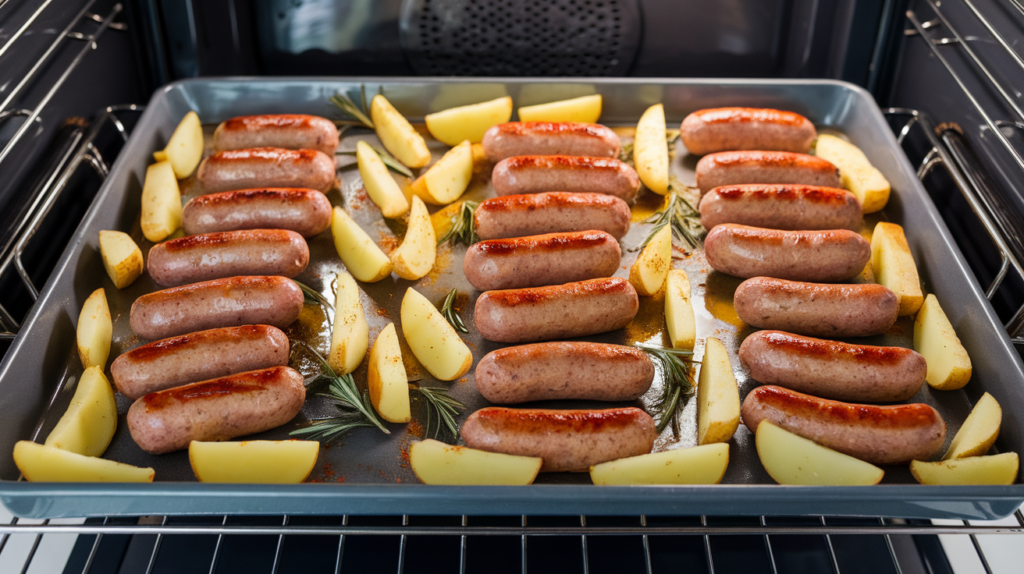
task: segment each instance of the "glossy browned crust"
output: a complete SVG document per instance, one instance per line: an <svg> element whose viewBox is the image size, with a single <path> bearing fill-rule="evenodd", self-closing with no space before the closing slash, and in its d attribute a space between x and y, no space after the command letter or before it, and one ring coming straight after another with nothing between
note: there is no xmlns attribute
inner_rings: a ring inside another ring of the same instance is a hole
<svg viewBox="0 0 1024 574"><path fill-rule="evenodd" d="M713 188L729 185L761 183L780 183L813 185L839 188L841 184L837 167L822 158L806 154L780 151L745 150L713 153L705 156L698 161L695 171L696 184L704 195Z"/></svg>
<svg viewBox="0 0 1024 574"><path fill-rule="evenodd" d="M609 128L596 124L569 122L511 122L490 127L482 138L482 146L489 160L496 162L511 157L523 155L562 155L600 157L615 157L619 155L620 143L618 136Z"/></svg>
<svg viewBox="0 0 1024 574"><path fill-rule="evenodd" d="M314 189L292 188L260 188L216 193L194 197L182 209L182 227L187 234L193 234L246 229L288 229L310 238L330 226L331 204L324 194Z"/></svg>
<svg viewBox="0 0 1024 574"><path fill-rule="evenodd" d="M517 237L555 232L582 231L594 229L604 231L619 239L629 231L631 214L628 204L618 197L596 193L544 192L546 193L507 195L489 199L480 203L475 213L474 219L477 232L482 239L495 239Z"/></svg>
<svg viewBox="0 0 1024 574"><path fill-rule="evenodd" d="M790 112L772 109L732 107L701 110L686 116L680 127L681 140L690 152L699 155L732 150L774 150L804 153L808 151L817 134L813 124L801 115Z"/></svg>
<svg viewBox="0 0 1024 574"><path fill-rule="evenodd" d="M733 223L774 229L799 230L846 229L855 231L860 229L862 222L862 212L860 204L852 193L843 189L795 184L746 184L717 187L705 194L700 202L701 222L707 230L724 223Z"/></svg>
<svg viewBox="0 0 1024 574"><path fill-rule="evenodd" d="M279 275L293 278L305 269L309 261L309 250L305 240L298 233L289 230L261 229L209 233L184 237L164 242L151 248L147 261L147 270L156 283L166 286L243 275Z"/></svg>
<svg viewBox="0 0 1024 574"><path fill-rule="evenodd" d="M262 147L276 147L292 149L315 149L331 156L337 148L339 141L338 131L333 122L322 117L299 114L272 114L270 115L242 116L230 119L220 124L215 131L213 139L213 149L218 151Z"/></svg>

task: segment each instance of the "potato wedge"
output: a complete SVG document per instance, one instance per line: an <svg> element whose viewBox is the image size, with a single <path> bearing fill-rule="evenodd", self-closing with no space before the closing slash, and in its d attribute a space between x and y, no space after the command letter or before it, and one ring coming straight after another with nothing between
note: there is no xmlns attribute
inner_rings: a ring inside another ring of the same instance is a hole
<svg viewBox="0 0 1024 574"><path fill-rule="evenodd" d="M667 225L656 233L643 249L630 269L629 280L639 295L650 296L660 291L665 282L672 264L672 242L671 227Z"/></svg>
<svg viewBox="0 0 1024 574"><path fill-rule="evenodd" d="M529 106L519 107L518 112L519 121L527 122L573 122L596 123L600 117L602 109L602 95L596 94L559 101Z"/></svg>
<svg viewBox="0 0 1024 574"><path fill-rule="evenodd" d="M508 122L512 116L513 103L511 97L506 96L485 102L448 109L440 112L436 112L425 116L425 123L432 136L439 141L450 146L454 146L465 140L475 143L481 142L485 132L492 126Z"/></svg>
<svg viewBox="0 0 1024 574"><path fill-rule="evenodd" d="M669 190L669 166L668 147L666 139L666 123L663 105L659 103L647 109L641 117L637 125L633 149L633 157L637 173L642 183L650 190L661 195L666 195Z"/></svg>
<svg viewBox="0 0 1024 574"><path fill-rule="evenodd" d="M466 191L472 177L473 167L472 146L467 139L449 150L438 162L433 165L419 178L413 182L411 189L413 193L427 203L435 205L446 205L456 200Z"/></svg>
<svg viewBox="0 0 1024 574"><path fill-rule="evenodd" d="M697 398L698 445L730 441L739 424L740 414L740 404L738 386L732 370L728 352L724 346L717 338L708 337L705 342L705 350L701 365L698 381Z"/></svg>
<svg viewBox="0 0 1024 574"><path fill-rule="evenodd" d="M933 462L911 461L910 472L919 483L927 485L1010 485L1016 481L1019 468L1019 459L1017 453L1009 452L995 455L970 457Z"/></svg>
<svg viewBox="0 0 1024 574"><path fill-rule="evenodd" d="M378 94L371 100L371 119L375 126L376 133L387 151L402 163L411 168L418 168L426 166L430 162L431 156L424 139L413 127L406 118L399 113L383 95Z"/></svg>
<svg viewBox="0 0 1024 574"><path fill-rule="evenodd" d="M148 166L143 187L140 225L146 239L154 243L162 241L176 231L181 226L181 198L175 174L169 161L164 161Z"/></svg>
<svg viewBox="0 0 1024 574"><path fill-rule="evenodd" d="M412 205L406 234L401 244L390 256L394 273L403 279L416 280L426 275L433 267L436 257L436 240L430 216L424 203L417 195L412 198Z"/></svg>
<svg viewBox="0 0 1024 574"><path fill-rule="evenodd" d="M154 152L153 152L152 156L155 162L167 161L168 158L165 150L159 150Z"/></svg>
<svg viewBox="0 0 1024 574"><path fill-rule="evenodd" d="M885 474L881 468L847 455L817 444L810 440L787 431L766 420L758 425L755 438L756 449L763 467L777 483L787 485L817 485L840 486L869 485L878 484Z"/></svg>
<svg viewBox="0 0 1024 574"><path fill-rule="evenodd" d="M409 204L402 191L377 153L370 145L363 141L358 141L356 153L358 169L368 195L373 202L380 208L384 218L396 218L406 213L409 209Z"/></svg>
<svg viewBox="0 0 1024 574"><path fill-rule="evenodd" d="M397 423L410 422L411 416L408 380L394 323L389 323L379 334L370 352L368 376L368 390L373 407L384 420Z"/></svg>
<svg viewBox="0 0 1024 574"><path fill-rule="evenodd" d="M230 442L208 442L192 441L189 446L189 458L194 475L200 482L215 483L283 484L302 483L312 471L317 461L320 443L316 441L293 440L273 441L254 440Z"/></svg>
<svg viewBox="0 0 1024 574"><path fill-rule="evenodd" d="M473 358L469 348L454 329L432 303L414 289L408 288L401 304L400 316L403 335L414 355L427 371L436 378L443 381L454 380L466 374L472 365Z"/></svg>
<svg viewBox="0 0 1024 574"><path fill-rule="evenodd" d="M858 147L835 136L829 135L818 135L815 146L815 154L835 165L839 170L842 185L857 197L865 214L879 211L885 207L891 192L890 184L880 171L873 167L867 157Z"/></svg>
<svg viewBox="0 0 1024 574"><path fill-rule="evenodd" d="M694 313L691 302L691 287L685 271L681 270L670 270L667 274L665 304L665 314L667 329L672 346L678 349L693 349L696 341L696 330Z"/></svg>
<svg viewBox="0 0 1024 574"><path fill-rule="evenodd" d="M85 456L101 456L108 447L116 429L117 421L117 407L112 387L103 373L102 367L93 366L86 368L78 384L68 409L47 437L43 444Z"/></svg>
<svg viewBox="0 0 1024 574"><path fill-rule="evenodd" d="M340 376L354 371L361 364L368 347L369 328L360 299L360 290L351 274L341 272L336 276L337 286L334 320L332 327L332 339L328 356L328 364Z"/></svg>
<svg viewBox="0 0 1024 574"><path fill-rule="evenodd" d="M594 485L647 485L670 484L719 484L724 475L729 461L729 445L725 443L717 443L642 455L601 463L590 467L590 475Z"/></svg>
<svg viewBox="0 0 1024 574"><path fill-rule="evenodd" d="M101 370L105 368L111 346L112 328L112 321L104 290L100 288L93 292L85 301L80 314L76 332L76 343L80 359L84 368L98 366Z"/></svg>
<svg viewBox="0 0 1024 574"><path fill-rule="evenodd" d="M15 444L13 456L16 465L26 480L33 482L152 482L156 472L151 468L142 468L100 458L82 455L50 446L42 445L28 441L20 441Z"/></svg>
<svg viewBox="0 0 1024 574"><path fill-rule="evenodd" d="M941 390L955 390L964 387L970 380L972 373L972 364L969 356L934 294L928 294L917 314L914 324L913 348L925 358L927 365L926 381L934 388Z"/></svg>
<svg viewBox="0 0 1024 574"><path fill-rule="evenodd" d="M99 234L99 243L102 260L106 271L116 288L121 289L131 284L140 276L144 269L144 261L140 248L128 234L119 231L101 230Z"/></svg>
<svg viewBox="0 0 1024 574"><path fill-rule="evenodd" d="M392 268L391 261L360 226L340 207L335 206L333 211L331 223L331 229L334 242L337 252L348 270L357 280L364 282L376 282L390 275Z"/></svg>
<svg viewBox="0 0 1024 574"><path fill-rule="evenodd" d="M440 485L527 485L532 483L538 474L543 462L542 458L493 453L460 446L449 445L432 439L427 439L413 444L409 450L410 465L419 480L425 484Z"/></svg>
<svg viewBox="0 0 1024 574"><path fill-rule="evenodd" d="M943 460L956 459L983 455L987 453L998 437L1000 431L1002 415L1002 410L999 404L987 391L976 404L969 415L952 440Z"/></svg>
<svg viewBox="0 0 1024 574"><path fill-rule="evenodd" d="M893 291L899 298L899 316L914 314L922 306L924 299L917 269L902 227L888 222L879 222L873 232L871 242L871 266L877 282Z"/></svg>
<svg viewBox="0 0 1024 574"><path fill-rule="evenodd" d="M185 115L176 128L163 151L164 158L169 161L177 178L183 179L189 176L199 164L204 150L204 144L202 128L199 117L193 110ZM154 157L155 161L163 161L155 152Z"/></svg>

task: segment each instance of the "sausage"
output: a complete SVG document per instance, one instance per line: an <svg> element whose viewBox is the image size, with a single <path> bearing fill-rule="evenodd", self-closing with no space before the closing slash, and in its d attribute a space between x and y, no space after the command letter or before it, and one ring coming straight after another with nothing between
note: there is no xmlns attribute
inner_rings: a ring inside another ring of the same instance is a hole
<svg viewBox="0 0 1024 574"><path fill-rule="evenodd" d="M188 236L164 242L151 248L147 262L147 271L156 283L163 286L171 286L214 279L244 275L279 275L291 278L302 272L309 262L309 251L305 240L297 232L285 230L241 230Z"/></svg>
<svg viewBox="0 0 1024 574"><path fill-rule="evenodd" d="M192 440L203 441L219 441L262 432L282 425L293 419L302 408L306 395L302 375L285 365L247 372L151 393L135 401L128 410L127 423L132 438L140 448L152 454L162 454L187 448Z"/></svg>
<svg viewBox="0 0 1024 574"><path fill-rule="evenodd" d="M219 151L266 147L272 147L288 149L309 149L319 151L329 156L333 156L339 145L339 133L334 123L323 117L301 114L269 114L267 115L241 116L224 121L216 128L213 138L213 150Z"/></svg>
<svg viewBox="0 0 1024 574"><path fill-rule="evenodd" d="M598 410L513 409L498 407L489 407L477 411L468 417L460 431L468 447L492 452L544 458L541 472L586 472L591 465L616 459L650 453L657 435L654 421L647 413L635 407Z"/></svg>
<svg viewBox="0 0 1024 574"><path fill-rule="evenodd" d="M690 153L700 155L733 150L768 150L807 153L817 135L814 125L804 116L791 112L773 109L734 107L699 110L690 114L681 123L680 136Z"/></svg>
<svg viewBox="0 0 1024 574"><path fill-rule="evenodd" d="M182 228L187 235L248 229L285 229L294 231L307 238L315 236L330 226L332 206L324 194L314 189L282 188L261 188L217 193L193 198L182 208Z"/></svg>
<svg viewBox="0 0 1024 574"><path fill-rule="evenodd" d="M560 232L601 230L620 240L630 229L631 211L625 201L613 196L591 193L546 192L526 195L509 195L488 199L480 203L475 211L474 222L476 233L482 239L498 239Z"/></svg>
<svg viewBox="0 0 1024 574"><path fill-rule="evenodd" d="M892 327L898 316L899 299L891 290L879 284L827 284L798 282L766 277L755 277L741 283L734 293L734 306L739 317L744 323L760 329L773 329L820 337L858 337L882 334Z"/></svg>
<svg viewBox="0 0 1024 574"><path fill-rule="evenodd" d="M870 243L858 234L848 230L781 231L731 224L715 226L706 236L704 247L708 263L714 269L734 276L746 278L764 276L793 280L830 283L849 280L861 273L870 258Z"/></svg>
<svg viewBox="0 0 1024 574"><path fill-rule="evenodd" d="M926 361L919 353L907 348L860 345L807 337L774 330L757 332L747 337L740 346L739 355L741 363L753 379L761 383L776 385L830 399L860 402L893 402L907 400L917 394L924 382L927 369Z"/></svg>
<svg viewBox="0 0 1024 574"><path fill-rule="evenodd" d="M320 151L305 149L299 150L265 147L259 148L216 152L201 162L197 174L197 179L204 193L211 193L265 187L311 188L323 192L330 190L335 183L335 164L333 159Z"/></svg>
<svg viewBox="0 0 1024 574"><path fill-rule="evenodd" d="M543 400L576 399L611 401L633 401L643 395L651 386L655 373L654 364L645 352L635 348L618 345L588 342L549 342L502 348L488 353L478 363L474 376L477 389L484 398L493 403L504 404Z"/></svg>
<svg viewBox="0 0 1024 574"><path fill-rule="evenodd" d="M767 420L789 431L827 447L873 464L905 464L913 460L929 460L942 449L946 427L939 413L933 407L923 404L881 406L847 403L819 398L776 386L761 386L748 393L743 403L741 413L744 424L754 433L761 420Z"/></svg>
<svg viewBox="0 0 1024 574"><path fill-rule="evenodd" d="M617 157L620 150L620 140L614 131L604 126L596 124L572 122L509 122L491 127L483 134L482 145L485 153L490 161L496 162L510 157L528 155L558 155L592 157Z"/></svg>
<svg viewBox="0 0 1024 574"><path fill-rule="evenodd" d="M773 229L792 230L810 230L843 229L858 231L862 224L862 209L855 195L843 189L793 184L745 184L713 188L701 198L699 206L702 225L709 230L720 224L733 223Z"/></svg>
<svg viewBox="0 0 1024 574"><path fill-rule="evenodd" d="M639 177L633 168L617 159L610 158L578 157L562 155L530 155L507 158L497 163L492 171L492 183L497 195L525 194L555 191L600 193L614 196L627 201L632 200L637 195L640 185Z"/></svg>
<svg viewBox="0 0 1024 574"><path fill-rule="evenodd" d="M118 356L109 367L117 391L133 401L149 393L186 384L253 370L288 365L290 346L289 339L280 329L267 325L248 325L207 330L153 342Z"/></svg>
<svg viewBox="0 0 1024 574"><path fill-rule="evenodd" d="M517 343L576 337L596 334L622 328L632 320L639 308L638 294L626 279L612 277L577 282L554 286L490 291L483 293L477 300L474 312L474 322L481 336L494 342Z"/></svg>
<svg viewBox="0 0 1024 574"><path fill-rule="evenodd" d="M757 183L802 184L837 188L841 186L838 170L833 164L819 157L798 153L778 151L729 151L711 154L699 159L696 168L696 184L700 189L702 195L714 188L728 185Z"/></svg>
<svg viewBox="0 0 1024 574"><path fill-rule="evenodd" d="M130 325L133 331L142 338L156 340L207 329L254 324L266 324L283 329L296 320L301 312L304 300L302 291L293 280L277 276L242 276L209 281L171 288L141 296L133 303L130 313Z"/></svg>
<svg viewBox="0 0 1024 574"><path fill-rule="evenodd" d="M601 277L609 277L617 271L621 258L621 250L615 238L602 231L584 231L580 232L555 233L516 238L487 240L476 243L467 250L463 263L464 275L473 287L482 291L555 285Z"/></svg>

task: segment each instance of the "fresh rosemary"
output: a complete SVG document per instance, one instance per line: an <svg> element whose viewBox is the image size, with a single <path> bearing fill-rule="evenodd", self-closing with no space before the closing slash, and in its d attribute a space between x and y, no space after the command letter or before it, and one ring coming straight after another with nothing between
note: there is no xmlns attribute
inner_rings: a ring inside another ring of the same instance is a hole
<svg viewBox="0 0 1024 574"><path fill-rule="evenodd" d="M457 289L453 288L448 293L441 307L441 312L449 324L457 331L461 333L468 333L469 331L454 307L454 304L458 294Z"/></svg>
<svg viewBox="0 0 1024 574"><path fill-rule="evenodd" d="M670 192L666 199L666 207L661 211L656 212L642 222L655 224L641 244L629 251L636 251L643 248L652 240L656 233L667 225L671 225L673 241L683 243L686 248L693 249L702 245L703 238L707 233L700 221L700 214L691 201L685 197L681 191L687 188L673 177L670 186Z"/></svg>
<svg viewBox="0 0 1024 574"><path fill-rule="evenodd" d="M432 438L437 438L438 433L443 428L450 436L458 438L459 426L455 419L458 414L467 408L464 404L450 396L446 389L438 387L416 387L415 390L424 398L427 409L427 420L424 430L425 436L429 436L433 418L437 417L438 421Z"/></svg>
<svg viewBox="0 0 1024 574"><path fill-rule="evenodd" d="M479 202L469 201L464 201L456 214L451 217L451 227L447 233L438 241L438 246L448 241L456 244L461 243L465 245L471 245L480 240L475 231L474 214Z"/></svg>
<svg viewBox="0 0 1024 574"><path fill-rule="evenodd" d="M352 120L336 120L335 123L345 127L351 127L355 126L364 127L371 129L376 129L366 110L368 109L366 100L365 85L360 86L361 107L354 103L348 95L341 92L336 92L328 100L342 110L342 112L356 119Z"/></svg>
<svg viewBox="0 0 1024 574"><path fill-rule="evenodd" d="M686 403L685 399L693 395L696 389L696 384L690 373L693 351L689 350L659 347L635 342L634 346L646 352L656 360L661 371L664 382L664 386L662 394L653 406L658 415L657 430L659 434L671 425L675 436L679 435L679 427L678 416Z"/></svg>
<svg viewBox="0 0 1024 574"><path fill-rule="evenodd" d="M334 307L327 298L317 291L299 281L293 280L294 283L302 290L304 297L304 304L320 305L334 313Z"/></svg>
<svg viewBox="0 0 1024 574"><path fill-rule="evenodd" d="M385 166L398 173L407 177L413 177L412 171L389 153L383 149L375 146L371 146L381 159ZM334 155L341 155L354 156L358 153L353 150L336 151Z"/></svg>

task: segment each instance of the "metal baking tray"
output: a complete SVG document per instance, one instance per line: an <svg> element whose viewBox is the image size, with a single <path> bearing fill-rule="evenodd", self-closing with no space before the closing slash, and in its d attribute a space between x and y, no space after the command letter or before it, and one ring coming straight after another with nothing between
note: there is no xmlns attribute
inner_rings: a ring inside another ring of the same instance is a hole
<svg viewBox="0 0 1024 574"><path fill-rule="evenodd" d="M341 117L327 99L339 89L357 99L362 87L369 97L382 90L396 107L415 122L434 111L511 94L517 106L595 93L604 95L602 122L627 135L647 106L663 101L670 128L695 109L732 105L783 108L806 115L823 131L841 132L862 149L891 182L894 192L884 212L867 218L866 231L882 218L904 225L927 292L936 293L974 361L973 379L963 391L937 392L926 386L914 400L934 405L947 421L947 445L983 391L992 393L1005 408L998 450L1024 451L1024 420L1015 413L1024 403L1024 367L948 231L869 94L856 86L836 81L674 80L523 80L241 78L188 80L158 89L0 367L0 452L10 453L16 440L45 438L67 406L81 369L74 346L75 325L82 302L97 286L106 288L115 325L111 358L140 344L127 325L130 306L138 296L157 289L146 274L125 290L117 291L105 275L98 251L98 230L126 230L148 251L138 225L141 188L151 152L163 146L180 117L194 109L208 127L235 115L292 112ZM730 444L731 462L722 484L710 486L595 487L586 474L542 474L535 485L523 487L443 487L418 484L407 462L408 445L423 433L417 425L391 425L392 434L361 428L325 447L309 482L299 485L217 485L196 483L185 452L156 456L145 454L131 439L123 420L129 403L119 395L120 424L106 458L156 468L155 484L56 484L23 482L9 454L0 456L0 499L16 515L35 518L98 515L195 514L435 514L773 515L830 514L899 517L991 519L1011 514L1024 500L1024 486L939 487L917 485L905 467L889 467L882 485L867 487L791 487L776 485L760 466L750 433L742 424ZM397 319L402 293L412 285L437 303L452 286L468 296L459 305L475 360L499 346L481 339L472 326L472 308L477 296L460 273L464 248L441 247L436 270L416 283L393 278L360 287L373 338L388 321ZM677 259L676 268L686 268L693 286L699 338L716 335L729 347L742 397L755 385L744 374L734 353L749 329L731 315L731 294L739 280L709 271L700 250ZM366 196L349 156L339 156L339 186L327 195L334 205L343 205L387 250L404 231L384 220ZM327 231L310 240L312 263L298 279L331 297L333 276L343 268ZM639 315L630 328L588 339L612 342L662 341L662 301L643 297ZM325 350L330 337L327 317L319 307L308 306L288 334ZM333 411L330 403L316 396L292 423L259 436L276 439ZM681 435L663 434L655 449L695 444L695 400L682 413ZM469 407L462 417L487 404L476 392L471 373L463 380L442 384ZM622 242L624 257L618 275L625 276L647 227L636 223ZM890 332L867 342L910 346L912 320L903 317ZM696 159L678 144L671 169L685 183L692 183ZM465 199L479 199L490 194L488 168L479 169ZM656 198L641 196L634 210L635 220L658 205ZM354 149L356 139L375 137L366 130L346 133L340 149ZM413 400L414 422L424 421L423 406ZM293 350L293 360L308 373L310 363ZM659 381L639 404L648 404L658 394ZM589 403L564 401L537 406L581 406ZM410 379L425 374L411 361ZM446 148L430 142L436 159ZM356 372L356 380L365 382L365 365ZM186 180L182 193L190 197L193 188Z"/></svg>

